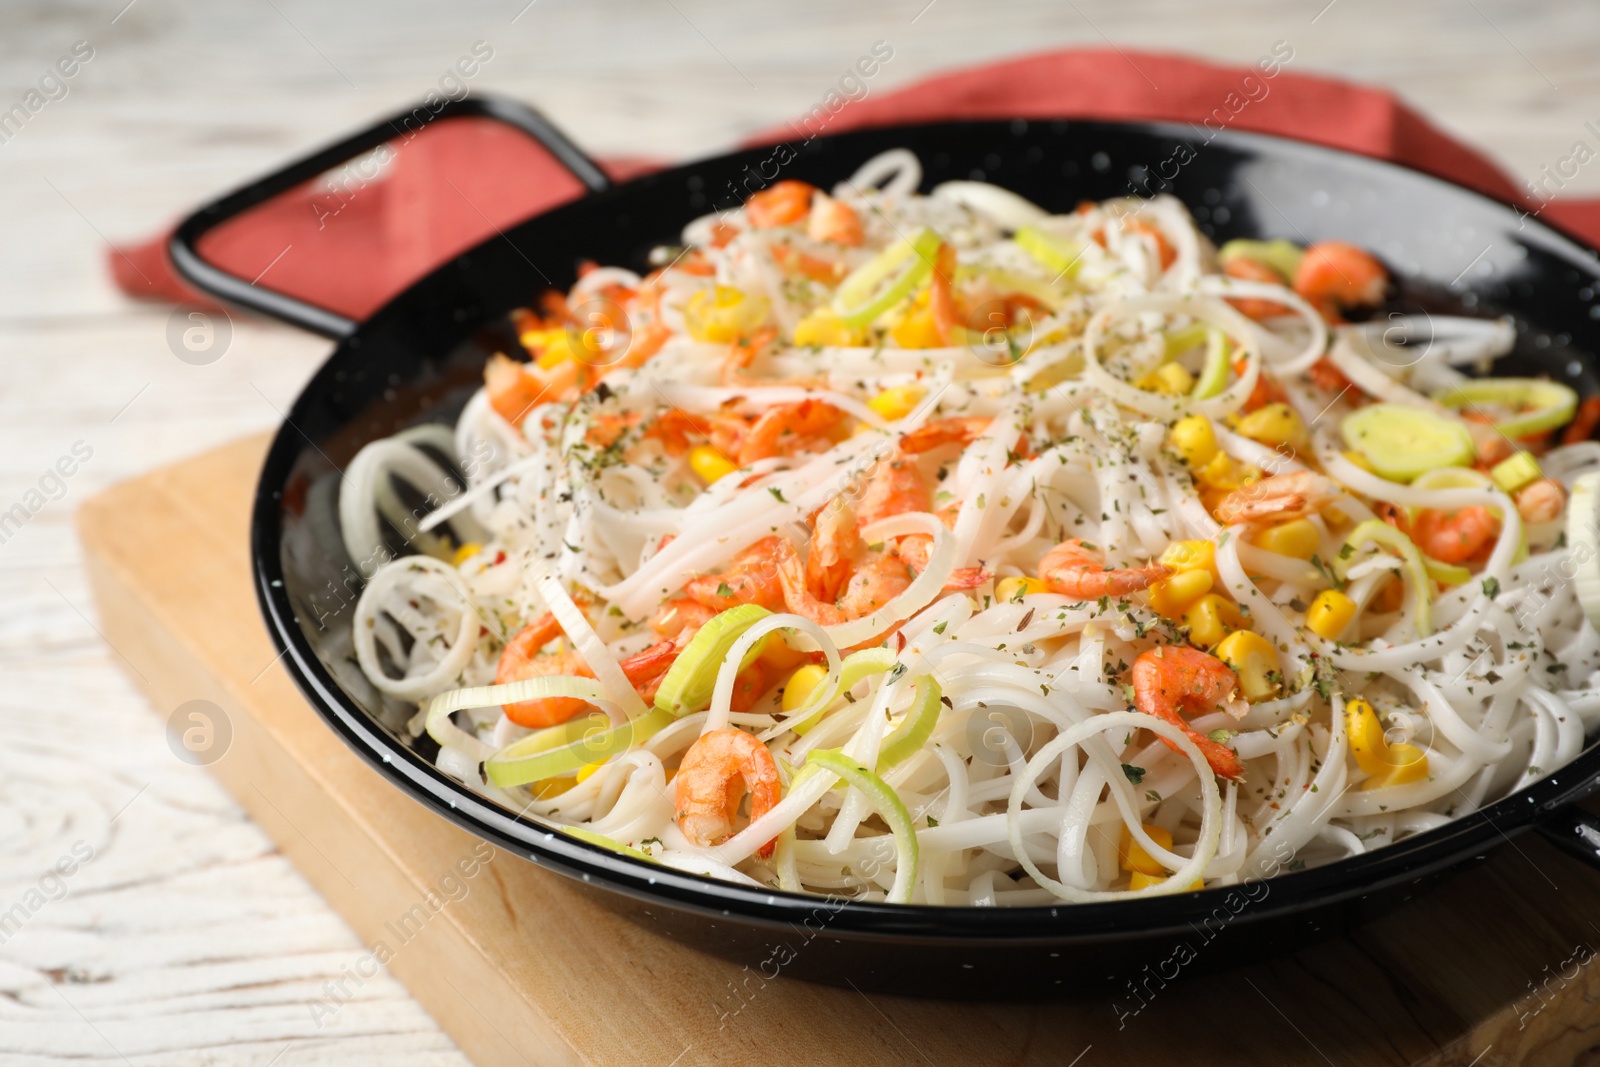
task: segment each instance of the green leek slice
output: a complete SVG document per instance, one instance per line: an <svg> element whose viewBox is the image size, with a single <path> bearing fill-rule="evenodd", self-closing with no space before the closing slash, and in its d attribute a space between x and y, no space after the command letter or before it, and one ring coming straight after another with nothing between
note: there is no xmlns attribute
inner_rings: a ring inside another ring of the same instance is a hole
<svg viewBox="0 0 1600 1067"><path fill-rule="evenodd" d="M500 788L529 784L549 778L573 774L587 764L601 762L647 740L674 721L674 715L660 708L652 708L640 717L613 725L606 716L597 714L586 715L539 731L510 744L485 761L485 773L490 782Z"/></svg>
<svg viewBox="0 0 1600 1067"><path fill-rule="evenodd" d="M1205 361L1199 378L1191 394L1194 399L1201 400L1211 398L1223 392L1227 386L1231 367L1230 361L1232 346L1226 335L1219 330L1210 327L1207 332Z"/></svg>
<svg viewBox="0 0 1600 1067"><path fill-rule="evenodd" d="M1346 416L1342 424L1342 433L1348 446L1360 452L1379 475L1393 481L1407 482L1433 469L1469 465L1475 453L1472 437L1461 421L1416 407L1392 403L1372 403Z"/></svg>
<svg viewBox="0 0 1600 1067"><path fill-rule="evenodd" d="M1030 227L1023 227L1016 232L1013 239L1019 247L1056 276L1070 278L1075 275L1080 264L1082 249L1075 243Z"/></svg>
<svg viewBox="0 0 1600 1067"><path fill-rule="evenodd" d="M1578 394L1567 385L1540 379L1516 378L1483 378L1469 380L1434 394L1433 399L1443 406L1455 409L1485 405L1512 409L1518 413L1494 422L1495 429L1511 438L1527 437L1559 428L1571 420L1578 404Z"/></svg>
<svg viewBox="0 0 1600 1067"><path fill-rule="evenodd" d="M757 604L742 604L721 612L703 624L672 664L658 688L654 703L657 708L679 717L703 709L709 704L720 667L735 643L751 626L772 613ZM748 650L740 666L741 671L760 655L764 642Z"/></svg>
<svg viewBox="0 0 1600 1067"><path fill-rule="evenodd" d="M916 678L913 702L899 725L883 742L877 763L877 771L881 773L898 764L922 749L932 734L942 709L942 689L930 674Z"/></svg>
<svg viewBox="0 0 1600 1067"><path fill-rule="evenodd" d="M1300 247L1289 241L1281 238L1268 241L1237 239L1226 242L1218 251L1218 262L1224 266L1234 259L1246 259L1265 264L1278 272L1288 281L1293 281L1304 253Z"/></svg>
<svg viewBox="0 0 1600 1067"><path fill-rule="evenodd" d="M898 858L894 880L887 895L889 903L909 903L915 887L919 857L919 844L911 814L896 792L879 776L839 750L827 749L810 752L806 764L835 774L860 791L889 826L895 840Z"/></svg>
<svg viewBox="0 0 1600 1067"><path fill-rule="evenodd" d="M1381 520L1371 519L1359 523L1348 536L1344 546L1351 552L1341 551L1343 557L1371 542L1393 550L1399 555L1410 578L1410 583L1417 597L1416 624L1419 637L1426 637L1432 634L1432 591L1428 570L1421 552L1408 536Z"/></svg>
<svg viewBox="0 0 1600 1067"><path fill-rule="evenodd" d="M934 258L942 241L937 233L925 227L911 238L903 238L854 271L840 283L832 302L832 310L846 323L853 326L865 326L915 291L932 272Z"/></svg>
<svg viewBox="0 0 1600 1067"><path fill-rule="evenodd" d="M574 826L565 826L560 828L564 834L607 849L614 852L650 862L655 862L649 855L638 849L586 828Z"/></svg>
<svg viewBox="0 0 1600 1067"><path fill-rule="evenodd" d="M798 735L803 735L817 724L841 692L847 692L859 682L872 675L887 672L896 663L896 654L888 648L879 647L857 651L842 659L839 684L831 690L827 688L826 681L819 683L806 702L783 722Z"/></svg>
<svg viewBox="0 0 1600 1067"><path fill-rule="evenodd" d="M1192 324L1169 332L1164 335L1165 356L1169 360L1202 345L1207 344L1213 329L1204 323L1192 323Z"/></svg>

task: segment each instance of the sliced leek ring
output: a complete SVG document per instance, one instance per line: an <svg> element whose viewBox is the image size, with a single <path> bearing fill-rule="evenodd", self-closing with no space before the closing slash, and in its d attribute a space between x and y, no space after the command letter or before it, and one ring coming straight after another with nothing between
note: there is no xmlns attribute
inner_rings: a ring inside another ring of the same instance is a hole
<svg viewBox="0 0 1600 1067"><path fill-rule="evenodd" d="M1365 457L1376 473L1392 481L1407 482L1437 468L1464 467L1470 463L1475 453L1473 439L1465 426L1457 419L1408 405L1389 403L1374 403L1362 407L1346 417L1342 424L1342 434L1347 444Z"/></svg>
<svg viewBox="0 0 1600 1067"><path fill-rule="evenodd" d="M539 731L512 743L485 760L485 774L491 783L500 788L529 784L553 777L573 774L587 764L602 762L647 740L675 720L671 713L653 707L642 716L613 726L605 715L585 715Z"/></svg>
<svg viewBox="0 0 1600 1067"><path fill-rule="evenodd" d="M1566 537L1575 569L1574 582L1577 599L1591 624L1600 629L1600 472L1592 472L1579 477L1571 488L1566 525Z"/></svg>
<svg viewBox="0 0 1600 1067"><path fill-rule="evenodd" d="M1507 437L1521 438L1556 429L1571 421L1578 403L1577 393L1566 385L1548 380L1523 378L1483 378L1469 380L1436 393L1432 398L1443 406L1454 409L1482 405L1523 409L1510 417L1496 421L1493 427Z"/></svg>
<svg viewBox="0 0 1600 1067"><path fill-rule="evenodd" d="M1031 227L1025 226L1016 232L1013 239L1020 248L1059 278L1070 278L1076 274L1082 254L1082 248L1075 243Z"/></svg>
<svg viewBox="0 0 1600 1067"><path fill-rule="evenodd" d="M721 665L739 638L756 623L772 613L757 604L741 604L720 613L703 624L675 660L658 687L654 703L656 708L680 717L706 708L710 702ZM761 642L746 653L739 669L743 670L761 654L766 642Z"/></svg>
<svg viewBox="0 0 1600 1067"><path fill-rule="evenodd" d="M832 301L832 310L846 324L858 327L865 326L915 291L931 273L941 239L935 231L925 227L910 238L903 238L858 268L841 282Z"/></svg>

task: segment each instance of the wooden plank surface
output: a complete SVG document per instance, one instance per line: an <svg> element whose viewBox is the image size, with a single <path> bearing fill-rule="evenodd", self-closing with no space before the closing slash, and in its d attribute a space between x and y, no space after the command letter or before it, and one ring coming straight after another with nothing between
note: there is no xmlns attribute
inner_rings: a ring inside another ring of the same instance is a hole
<svg viewBox="0 0 1600 1067"><path fill-rule="evenodd" d="M423 93L478 39L496 50L473 87L536 101L593 151L679 156L709 152L812 106L866 47L882 38L896 48L873 92L949 67L1030 49L1074 45L1175 50L1249 63L1280 39L1296 48L1291 67L1386 83L1528 180L1566 156L1594 114L1600 22L1588 6L1547 0L1442 0L1402 5L1366 0L1226 0L1222 3L1025 0L1000 6L961 0L902 0L873 6L835 0L734 9L702 0L537 0L317 4L311 0L236 0L180 5L167 0L98 0L70 5L18 0L0 14L0 108L17 102L77 40L91 43L95 57L0 152L4 220L0 264L0 511L39 489L46 470L81 441L93 453L0 548L0 714L8 743L0 748L0 912L28 898L46 869L81 843L95 854L66 880L66 896L30 912L26 929L0 942L0 1064L339 1064L461 1067L467 1060L386 971L367 981L338 1014L315 1025L307 1007L368 950L206 771L175 760L154 720L123 659L102 642L69 520L80 501L119 480L275 422L327 349L323 341L241 318L225 353L207 367L179 362L166 342L169 309L129 303L104 278L106 240L140 237L197 202ZM1600 191L1600 167L1583 166L1566 190ZM1566 956L1541 957L1519 983Z"/></svg>
<svg viewBox="0 0 1600 1067"><path fill-rule="evenodd" d="M1100 993L1056 1005L958 1004L896 998L787 980L764 981L747 966L702 955L634 925L598 904L592 890L478 841L402 795L350 753L305 703L274 656L255 611L244 533L264 439L251 438L113 488L80 509L79 526L103 631L158 709L203 706L217 735L231 738L208 766L357 933L367 951L309 1002L315 1021L335 1020L384 961L477 1064L744 1063L886 1064L1066 1063L1222 1065L1578 1063L1600 1036L1591 1000L1600 990L1593 961L1600 938L1600 875L1533 839L1524 837L1429 893L1357 931L1249 966L1189 980L1132 970ZM160 550L182 539L182 554Z"/></svg>

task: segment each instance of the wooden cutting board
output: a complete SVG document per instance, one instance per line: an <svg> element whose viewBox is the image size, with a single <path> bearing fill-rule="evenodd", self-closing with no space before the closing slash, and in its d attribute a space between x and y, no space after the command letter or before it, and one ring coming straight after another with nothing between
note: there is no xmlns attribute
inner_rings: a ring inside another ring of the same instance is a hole
<svg viewBox="0 0 1600 1067"><path fill-rule="evenodd" d="M756 969L699 954L626 921L594 902L594 891L488 846L403 796L350 752L305 703L275 656L259 617L249 579L247 519L266 438L256 436L114 487L84 505L77 518L105 635L136 668L156 708L206 700L219 709L230 739L211 769L373 950L353 966L348 989L383 961L479 1065L544 1064L810 1064L1228 1065L1593 1064L1600 1055L1600 875L1526 834L1441 886L1350 934L1244 967L1171 983L1141 976L1138 999L1125 987L1057 1004L967 1004L898 998L759 976ZM336 991L320 1010L337 1009Z"/></svg>

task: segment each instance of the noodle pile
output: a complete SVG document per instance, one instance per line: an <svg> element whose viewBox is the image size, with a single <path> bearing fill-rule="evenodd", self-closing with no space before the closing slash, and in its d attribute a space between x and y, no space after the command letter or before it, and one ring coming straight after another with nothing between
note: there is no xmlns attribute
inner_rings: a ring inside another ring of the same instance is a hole
<svg viewBox="0 0 1600 1067"><path fill-rule="evenodd" d="M380 561L357 604L353 645L362 674L438 744L437 768L509 808L668 867L784 890L941 905L1022 905L1183 892L1352 856L1442 824L1549 774L1577 755L1600 716L1600 639L1576 597L1563 516L1524 523L1515 499L1488 476L1382 478L1341 435L1342 419L1374 400L1473 422L1431 398L1511 345L1505 323L1461 319L1405 324L1432 340L1397 347L1393 322L1335 326L1288 285L1224 275L1214 248L1175 199L1114 200L1053 216L997 187L960 181L919 196L920 166L903 150L877 158L827 196L860 221L859 242L829 240L804 223L757 225L750 206L692 222L648 278L610 266L586 271L561 307L520 320L532 363L500 362L453 427L425 426L368 446L346 471L339 498L340 531L351 559ZM835 622L776 607L704 670L705 704L667 716L625 677L626 660L662 641L650 624L697 577L724 573L738 554L774 536L805 557L822 509L838 496L858 506L891 463L912 463L932 506L878 520L860 532L876 553L925 535L926 560L865 616ZM1081 599L1032 582L1044 553L1074 537L1115 568L1148 566L1181 541L1209 542L1228 627L1265 638L1274 660L1247 703L1186 717L1192 732L1136 709L1129 668L1151 648L1196 643L1193 616L1157 610L1152 591ZM721 840L697 843L680 827L675 771L696 738L732 726L760 740L782 779L779 800ZM1218 489L1173 446L1173 426L1202 415L1241 485L1309 469L1327 477L1330 497L1309 513L1311 558L1268 550L1257 527L1217 522ZM485 767L538 732L511 720L504 705L571 696L585 729L649 722L631 741L564 773L499 788ZM1381 542L1346 544L1365 520L1487 507L1499 529L1471 560L1418 577ZM765 455L707 478L701 467L721 425L748 436L764 412L810 400L840 415L826 431L783 433ZM495 684L508 641L549 611L560 625L541 651L587 665L559 682ZM934 246L953 252L965 324L929 332L935 273L913 269ZM1295 447L1279 447L1236 431L1268 388L1304 432ZM1581 442L1542 452L1542 475L1568 486L1600 467L1600 446ZM784 709L785 680L807 662L825 697L845 673L861 675L820 708ZM1314 601L1336 588L1357 612L1334 641L1305 625ZM900 443L952 419L987 420L982 432L910 455ZM861 326L840 319L841 294L872 265L862 293L894 298ZM1426 769L1385 779L1371 761L1373 750L1421 752ZM1216 775L1193 736L1225 744L1244 766L1241 782ZM397 482L438 505L417 528ZM757 656L760 693L736 692L746 656ZM1279 314L1247 318L1244 300L1276 303ZM411 554L388 559L396 530L406 531ZM1382 738L1353 738L1370 712Z"/></svg>

